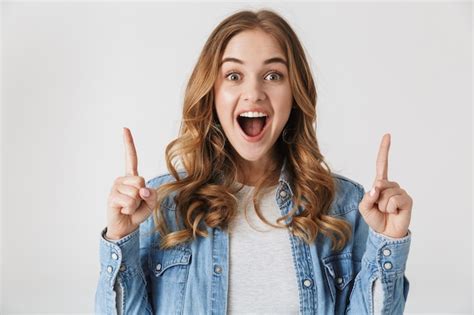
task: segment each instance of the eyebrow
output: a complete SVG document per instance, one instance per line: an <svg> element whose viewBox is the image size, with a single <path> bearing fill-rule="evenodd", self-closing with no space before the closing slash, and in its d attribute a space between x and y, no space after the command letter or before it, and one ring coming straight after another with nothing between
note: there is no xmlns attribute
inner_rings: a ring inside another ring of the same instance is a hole
<svg viewBox="0 0 474 315"><path fill-rule="evenodd" d="M280 57L274 57L264 61L263 64L265 65L273 63L281 63L285 65L286 66L288 66L286 60ZM219 66L226 62L233 62L241 64L245 64L244 63L242 60L232 57L226 57L220 62Z"/></svg>

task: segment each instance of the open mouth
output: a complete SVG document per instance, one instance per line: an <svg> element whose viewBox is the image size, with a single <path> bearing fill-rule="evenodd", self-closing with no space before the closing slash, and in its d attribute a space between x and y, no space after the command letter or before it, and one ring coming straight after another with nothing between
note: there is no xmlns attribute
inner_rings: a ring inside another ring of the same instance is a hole
<svg viewBox="0 0 474 315"><path fill-rule="evenodd" d="M249 137L258 137L262 132L265 128L266 124L267 124L268 116L258 117L250 117L238 116L237 119L238 122L240 127L245 134Z"/></svg>

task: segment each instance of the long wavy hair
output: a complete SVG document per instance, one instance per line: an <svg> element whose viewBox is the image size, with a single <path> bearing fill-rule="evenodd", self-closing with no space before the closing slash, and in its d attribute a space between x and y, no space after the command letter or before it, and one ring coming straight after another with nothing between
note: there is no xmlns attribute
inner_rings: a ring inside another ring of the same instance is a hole
<svg viewBox="0 0 474 315"><path fill-rule="evenodd" d="M257 216L267 224L277 228L289 228L293 234L308 243L314 242L320 232L331 239L333 251L342 249L351 236L351 225L344 220L327 214L335 196L335 183L330 169L320 151L316 136L316 89L303 48L296 34L285 20L275 12L266 9L255 12L246 10L237 12L224 19L213 31L206 42L188 82L185 92L181 126L178 137L168 144L165 151L167 168L175 180L157 187L158 205L153 211L155 230L161 234L160 249L166 249L194 239L198 236L208 237L207 227L226 229L238 213L236 193L242 188L235 185L242 168L236 153L222 131L215 109L213 88L218 74L221 59L227 44L234 35L247 30L261 29L276 40L287 58L290 84L293 97L293 108L284 130L285 136L279 137L274 147L275 163L269 165L265 175L255 185L253 202ZM262 216L259 205L260 198L277 179L284 159L290 177L289 181L293 195L293 207L287 215L279 218L276 225L269 222ZM178 230L170 231L161 206L165 198L174 194L176 222L179 226ZM298 206L304 210L297 214Z"/></svg>

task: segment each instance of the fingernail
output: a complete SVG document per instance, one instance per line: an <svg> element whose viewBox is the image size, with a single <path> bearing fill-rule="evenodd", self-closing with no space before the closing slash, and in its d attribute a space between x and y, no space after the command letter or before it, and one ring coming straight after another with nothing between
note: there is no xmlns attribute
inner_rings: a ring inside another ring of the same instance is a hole
<svg viewBox="0 0 474 315"><path fill-rule="evenodd" d="M145 197L149 197L150 196L150 192L146 189L143 189L142 191L142 195Z"/></svg>
<svg viewBox="0 0 474 315"><path fill-rule="evenodd" d="M375 194L375 188L374 186L370 192L370 196L373 197Z"/></svg>

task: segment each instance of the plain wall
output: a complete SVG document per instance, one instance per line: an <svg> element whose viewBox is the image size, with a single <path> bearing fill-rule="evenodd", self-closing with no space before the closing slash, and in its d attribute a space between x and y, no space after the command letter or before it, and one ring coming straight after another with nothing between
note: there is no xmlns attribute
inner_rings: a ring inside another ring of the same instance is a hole
<svg viewBox="0 0 474 315"><path fill-rule="evenodd" d="M470 2L413 3L281 3L252 5L244 3L197 3L193 4L90 2L78 3L68 2L34 3L2 2L2 8L1 209L2 290L0 313L92 313L99 271L98 245L100 231L105 227L106 201L114 178L124 175L123 125L133 132L139 160L139 173L146 180L165 172L164 148L177 135L185 85L205 41L217 23L238 9L267 7L279 12L290 22L306 49L315 77L318 93L317 134L321 150L334 171L358 181L369 190L375 176L375 161L381 138L386 131L392 134L388 180L397 181L414 199L411 225L412 240L406 273L411 285L406 308L407 313L472 313L472 283L472 45L472 10Z"/></svg>

